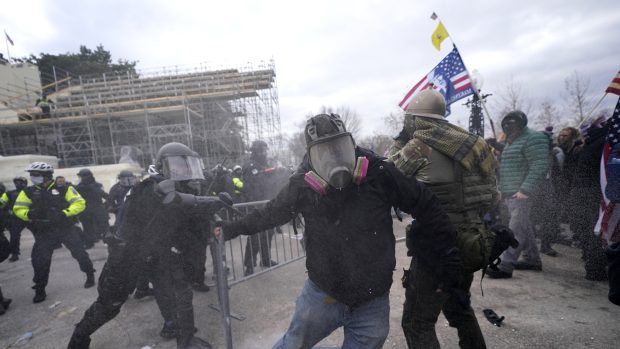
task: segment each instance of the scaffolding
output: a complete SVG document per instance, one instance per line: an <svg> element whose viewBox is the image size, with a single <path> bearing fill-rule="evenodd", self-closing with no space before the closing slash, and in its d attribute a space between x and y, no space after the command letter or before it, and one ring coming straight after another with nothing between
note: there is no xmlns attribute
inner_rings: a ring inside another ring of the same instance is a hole
<svg viewBox="0 0 620 349"><path fill-rule="evenodd" d="M0 126L0 155L38 154L58 156L60 166L67 167L117 163L123 152L129 148L142 155L140 162L145 167L152 162L159 147L166 143L174 141L188 145L202 156L207 166L213 166L227 159L228 163L241 163L246 157L248 144L257 139L265 140L276 154L281 149L280 116L274 64L272 60L254 67L212 70L203 66L183 70L166 68L153 72L136 74L128 73L119 74L111 73L93 76L54 75L54 83L47 86L48 95L56 104L49 115L42 115L40 108L34 106L31 100L16 93L3 101L5 105L17 112L19 120Z"/></svg>

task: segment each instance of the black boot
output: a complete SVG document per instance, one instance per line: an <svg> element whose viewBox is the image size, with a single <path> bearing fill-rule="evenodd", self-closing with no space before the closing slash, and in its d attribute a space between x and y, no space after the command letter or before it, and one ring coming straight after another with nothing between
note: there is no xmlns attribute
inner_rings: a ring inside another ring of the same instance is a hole
<svg viewBox="0 0 620 349"><path fill-rule="evenodd" d="M9 262L14 262L18 260L19 260L19 254L15 253L14 254L13 253L9 259Z"/></svg>
<svg viewBox="0 0 620 349"><path fill-rule="evenodd" d="M154 290L154 289L149 287L149 288L143 290L141 289L137 289L134 293L134 295L133 295L135 299L141 299L146 297L153 296L155 295Z"/></svg>
<svg viewBox="0 0 620 349"><path fill-rule="evenodd" d="M87 277L86 281L84 285L84 288L89 288L94 286L95 284L95 277L94 275L95 271L89 273L87 273Z"/></svg>
<svg viewBox="0 0 620 349"><path fill-rule="evenodd" d="M90 337L84 337L78 336L74 333L69 342L67 349L88 349L91 341Z"/></svg>
<svg viewBox="0 0 620 349"><path fill-rule="evenodd" d="M199 292L206 292L210 291L210 287L203 282L193 282L191 285L193 289Z"/></svg>
<svg viewBox="0 0 620 349"><path fill-rule="evenodd" d="M46 297L46 293L44 288L36 288L35 291L35 295L33 299L33 303L39 303L45 301Z"/></svg>
<svg viewBox="0 0 620 349"><path fill-rule="evenodd" d="M172 323L171 321L169 322L165 322L163 327L160 333L161 338L170 339L176 338L177 334L177 328L173 321Z"/></svg>

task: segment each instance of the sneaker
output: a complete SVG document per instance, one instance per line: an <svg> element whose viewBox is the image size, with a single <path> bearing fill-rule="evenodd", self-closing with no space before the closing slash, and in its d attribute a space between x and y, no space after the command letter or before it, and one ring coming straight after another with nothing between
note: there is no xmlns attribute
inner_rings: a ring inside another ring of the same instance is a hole
<svg viewBox="0 0 620 349"><path fill-rule="evenodd" d="M516 270L527 270L538 271L542 271L542 266L541 264L537 264L520 261L518 261L514 266Z"/></svg>
<svg viewBox="0 0 620 349"><path fill-rule="evenodd" d="M193 289L199 292L208 292L210 291L210 287L202 282L193 282L191 285Z"/></svg>
<svg viewBox="0 0 620 349"><path fill-rule="evenodd" d="M46 293L44 289L36 289L35 297L33 299L33 303L39 303L45 301L46 297Z"/></svg>
<svg viewBox="0 0 620 349"><path fill-rule="evenodd" d="M501 271L503 270L497 269L490 269L490 268L486 271L486 275L490 278L495 279L505 279L512 278L512 273Z"/></svg>
<svg viewBox="0 0 620 349"><path fill-rule="evenodd" d="M9 257L9 262L14 262L18 260L19 260L19 255L17 254L12 254L10 258Z"/></svg>
<svg viewBox="0 0 620 349"><path fill-rule="evenodd" d="M141 299L147 297L154 296L154 289L149 287L150 288L148 288L144 290L137 289L134 293L133 297L136 299Z"/></svg>

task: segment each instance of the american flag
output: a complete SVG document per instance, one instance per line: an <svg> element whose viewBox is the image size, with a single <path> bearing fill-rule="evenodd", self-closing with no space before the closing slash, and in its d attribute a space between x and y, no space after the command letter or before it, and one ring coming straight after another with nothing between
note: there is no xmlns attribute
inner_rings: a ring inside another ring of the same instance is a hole
<svg viewBox="0 0 620 349"><path fill-rule="evenodd" d="M615 209L615 204L608 199L605 194L605 188L607 184L607 163L612 149L616 144L620 143L620 98L619 98L612 117L608 122L609 128L607 138L603 150L600 166L600 181L602 194L603 198L599 212L599 217L594 230L596 234L609 243L612 239L616 227L620 221L620 209Z"/></svg>
<svg viewBox="0 0 620 349"><path fill-rule="evenodd" d="M445 98L447 107L446 116L450 114L449 105L458 100L473 94L474 92L471 79L467 71L460 55L456 47L429 73L425 76L416 84L411 88L399 104L402 109L406 110L413 97L416 93L429 88L433 88L439 91Z"/></svg>
<svg viewBox="0 0 620 349"><path fill-rule="evenodd" d="M611 83L606 90L606 93L612 93L618 95L620 95L620 70L618 73L613 79Z"/></svg>
<svg viewBox="0 0 620 349"><path fill-rule="evenodd" d="M6 32L5 30L4 34L5 33L6 40L13 46L14 46L14 42L13 41L10 37Z"/></svg>

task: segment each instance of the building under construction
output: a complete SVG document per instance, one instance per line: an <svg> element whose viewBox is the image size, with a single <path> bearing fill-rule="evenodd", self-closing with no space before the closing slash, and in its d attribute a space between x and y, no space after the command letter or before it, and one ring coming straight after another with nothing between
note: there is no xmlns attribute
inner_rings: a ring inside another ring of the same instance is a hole
<svg viewBox="0 0 620 349"><path fill-rule="evenodd" d="M249 144L255 139L264 139L276 153L281 147L279 107L274 62L269 62L256 67L251 67L213 70L202 66L189 69L163 69L155 73L110 73L97 76L73 76L69 73L55 74L53 83L42 88L55 103L49 115L43 115L40 108L36 107L28 83L22 88L7 89L0 97L5 107L15 111L18 118L0 125L0 155L38 154L57 156L62 167L110 164L118 163L120 159L132 158L144 167L151 163L159 147L168 142L177 141L188 145L204 158L207 167L227 160L227 164L240 163L246 156Z"/></svg>

